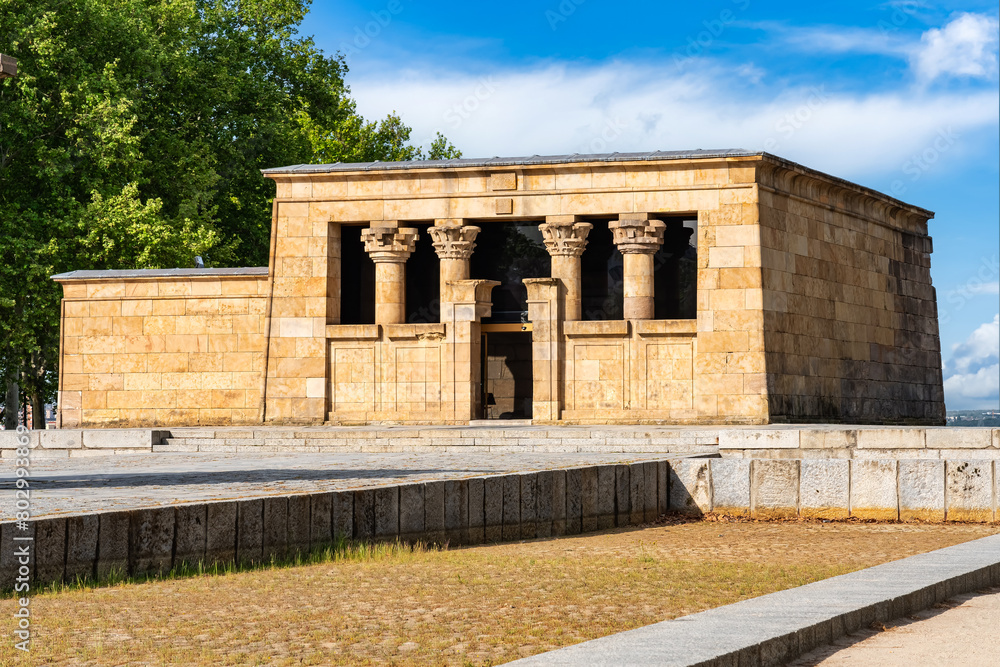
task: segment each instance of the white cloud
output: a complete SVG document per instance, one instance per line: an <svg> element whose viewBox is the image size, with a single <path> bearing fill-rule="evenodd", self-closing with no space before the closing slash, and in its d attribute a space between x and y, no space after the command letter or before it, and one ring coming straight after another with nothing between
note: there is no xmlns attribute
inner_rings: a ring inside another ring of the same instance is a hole
<svg viewBox="0 0 1000 667"><path fill-rule="evenodd" d="M380 117L396 109L413 128L415 141L429 140L440 130L469 157L714 148L742 148L772 152L822 170L849 177L902 172L902 165L913 155L922 154L945 132L958 139L941 161L957 158L962 152L962 137L997 124L1000 96L995 89L963 94L909 90L862 95L828 92L823 88L798 87L769 94L747 84L747 71L696 60L679 69L672 62L650 63L614 62L593 66L544 65L530 68L499 70L479 76L444 70L399 71L380 75L364 74L352 80L352 91L365 117Z"/></svg>
<svg viewBox="0 0 1000 667"><path fill-rule="evenodd" d="M970 286L968 290L970 294L977 295L996 295L1000 294L1000 282L996 281L991 282L976 284Z"/></svg>
<svg viewBox="0 0 1000 667"><path fill-rule="evenodd" d="M951 373L944 381L946 400L950 409L973 408L989 404L995 406L1000 398L1000 313L989 322L983 324L974 331L965 342L954 346L951 358L945 365L946 373Z"/></svg>
<svg viewBox="0 0 1000 667"><path fill-rule="evenodd" d="M998 22L995 18L979 14L963 13L941 28L929 30L922 35L919 46L914 49L911 56L911 64L920 80L925 83L929 83L943 76L986 78L993 76L997 70Z"/></svg>

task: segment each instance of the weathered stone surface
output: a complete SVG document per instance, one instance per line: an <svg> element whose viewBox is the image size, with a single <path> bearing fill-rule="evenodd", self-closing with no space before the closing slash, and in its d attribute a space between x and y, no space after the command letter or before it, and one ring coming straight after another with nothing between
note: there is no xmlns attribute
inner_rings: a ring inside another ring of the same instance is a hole
<svg viewBox="0 0 1000 667"><path fill-rule="evenodd" d="M208 502L206 512L206 540L205 557L207 565L228 563L236 560L237 550L239 515L238 502Z"/></svg>
<svg viewBox="0 0 1000 667"><path fill-rule="evenodd" d="M468 483L468 530L463 542L469 544L482 544L485 540L485 507L484 503L485 485L483 479L470 479Z"/></svg>
<svg viewBox="0 0 1000 667"><path fill-rule="evenodd" d="M657 461L657 510L658 516L664 516L668 510L669 484L668 478L669 466L667 461Z"/></svg>
<svg viewBox="0 0 1000 667"><path fill-rule="evenodd" d="M925 449L925 429L911 428L867 428L858 430L857 439L857 448L862 449Z"/></svg>
<svg viewBox="0 0 1000 667"><path fill-rule="evenodd" d="M400 523L399 519L400 503L398 486L392 486L374 489L374 519L375 523L374 534L375 539L394 539L398 536Z"/></svg>
<svg viewBox="0 0 1000 667"><path fill-rule="evenodd" d="M518 476L520 481L520 539L534 539L537 535L536 529L538 497L537 473L526 473Z"/></svg>
<svg viewBox="0 0 1000 667"><path fill-rule="evenodd" d="M836 428L827 429L813 428L805 428L799 431L799 448L804 449L849 450L857 447L857 430Z"/></svg>
<svg viewBox="0 0 1000 667"><path fill-rule="evenodd" d="M752 479L751 496L753 505L752 510L753 516L764 519L793 517L798 515L799 475L799 460L768 460L756 459L752 461L751 471Z"/></svg>
<svg viewBox="0 0 1000 667"><path fill-rule="evenodd" d="M130 530L130 512L111 512L99 514L98 560L96 568L98 579L104 579L114 573L123 574L129 572Z"/></svg>
<svg viewBox="0 0 1000 667"><path fill-rule="evenodd" d="M321 493L308 495L310 503L309 548L319 548L331 544L333 540L332 519L332 511L333 497L331 493Z"/></svg>
<svg viewBox="0 0 1000 667"><path fill-rule="evenodd" d="M287 554L293 557L296 553L305 554L310 551L310 498L306 495L294 495L287 498Z"/></svg>
<svg viewBox="0 0 1000 667"><path fill-rule="evenodd" d="M445 537L448 543L452 545L462 544L468 527L468 480L449 480L445 483Z"/></svg>
<svg viewBox="0 0 1000 667"><path fill-rule="evenodd" d="M97 556L99 521L98 515L84 515L67 518L66 570L65 575L66 582L72 582L94 576Z"/></svg>
<svg viewBox="0 0 1000 667"><path fill-rule="evenodd" d="M333 536L335 541L352 539L354 535L354 503L355 497L353 491L344 491L332 493L332 522Z"/></svg>
<svg viewBox="0 0 1000 667"><path fill-rule="evenodd" d="M261 562L263 558L263 522L264 502L262 498L237 501L237 558L239 562L245 564Z"/></svg>
<svg viewBox="0 0 1000 667"><path fill-rule="evenodd" d="M900 460L898 464L898 487L900 520L942 521L945 519L945 462L936 460Z"/></svg>
<svg viewBox="0 0 1000 667"><path fill-rule="evenodd" d="M657 488L657 462L648 462L641 464L644 476L643 488L644 490L644 523L652 523L656 521L658 517Z"/></svg>
<svg viewBox="0 0 1000 667"><path fill-rule="evenodd" d="M795 429L731 429L720 432L719 445L720 449L795 449L799 447L799 431Z"/></svg>
<svg viewBox="0 0 1000 667"><path fill-rule="evenodd" d="M26 544L30 545L33 541L35 532L35 526L34 522L29 522L26 530L18 529L15 523L6 523L0 524L0 590L9 590L19 583L30 583L34 569L35 549L29 546L27 556L22 555L21 547ZM26 559L26 563L20 562Z"/></svg>
<svg viewBox="0 0 1000 667"><path fill-rule="evenodd" d="M710 476L709 461L701 459L676 459L669 461L670 468L669 479L669 510L677 512L699 514L712 511L710 488Z"/></svg>
<svg viewBox="0 0 1000 667"><path fill-rule="evenodd" d="M148 509L130 511L130 524L129 571L134 574L154 574L168 572L172 566L172 558L174 542L175 512L173 507Z"/></svg>
<svg viewBox="0 0 1000 667"><path fill-rule="evenodd" d="M183 563L194 565L205 560L207 525L207 504L194 504L192 505L180 505L176 507L176 539L174 559L176 565Z"/></svg>
<svg viewBox="0 0 1000 667"><path fill-rule="evenodd" d="M430 482L424 484L425 528L425 539L430 542L441 544L445 539L445 504L444 481Z"/></svg>
<svg viewBox="0 0 1000 667"><path fill-rule="evenodd" d="M38 446L44 449L80 449L83 445L83 431L72 429L48 429L39 431L38 442Z"/></svg>
<svg viewBox="0 0 1000 667"><path fill-rule="evenodd" d="M841 519L850 516L850 491L851 462L846 460L803 459L800 464L800 515L809 518Z"/></svg>
<svg viewBox="0 0 1000 667"><path fill-rule="evenodd" d="M581 533L582 527L582 469L578 468L575 468L566 470L566 527L565 534L572 535Z"/></svg>
<svg viewBox="0 0 1000 667"><path fill-rule="evenodd" d="M517 475L507 475L503 478L503 515L502 540L507 541L520 539L520 482Z"/></svg>
<svg viewBox="0 0 1000 667"><path fill-rule="evenodd" d="M34 577L35 581L44 584L62 581L65 573L66 539L66 520L62 518L51 518L32 522L35 526L35 539L34 544L35 556Z"/></svg>
<svg viewBox="0 0 1000 667"><path fill-rule="evenodd" d="M374 490L370 489L353 491L354 498L353 515L354 538L358 540L369 540L373 539L375 531L375 523Z"/></svg>
<svg viewBox="0 0 1000 667"><path fill-rule="evenodd" d="M638 463L629 465L629 525L641 525L645 519L645 475L643 464Z"/></svg>
<svg viewBox="0 0 1000 667"><path fill-rule="evenodd" d="M484 483L484 541L494 543L499 542L503 539L504 507L504 477L498 476L485 478Z"/></svg>
<svg viewBox="0 0 1000 667"><path fill-rule="evenodd" d="M567 531L567 472L563 470L552 471L552 511L553 515L552 526L552 536L555 537L565 535Z"/></svg>
<svg viewBox="0 0 1000 667"><path fill-rule="evenodd" d="M263 536L262 540L263 556L264 561L284 558L287 554L288 537L287 533L288 525L288 497L268 497L264 499L263 516Z"/></svg>
<svg viewBox="0 0 1000 667"><path fill-rule="evenodd" d="M993 470L994 462L990 460L969 460L965 461L948 461L946 469L946 492L947 520L954 521L987 522L994 520L994 504L993 493L994 487Z"/></svg>
<svg viewBox="0 0 1000 667"><path fill-rule="evenodd" d="M714 459L709 462L713 489L712 505L715 512L736 516L745 516L750 514L751 494L750 459Z"/></svg>
<svg viewBox="0 0 1000 667"><path fill-rule="evenodd" d="M971 427L957 428L939 427L937 428L927 428L925 435L927 449L987 449L993 447L993 429Z"/></svg>
<svg viewBox="0 0 1000 667"><path fill-rule="evenodd" d="M84 448L95 449L112 449L117 450L136 449L152 451L153 444L160 444L161 431L147 429L85 429L83 433L82 443Z"/></svg>
<svg viewBox="0 0 1000 667"><path fill-rule="evenodd" d="M406 541L413 542L426 539L424 523L425 518L424 495L424 484L407 484L399 487L399 527L401 539Z"/></svg>
<svg viewBox="0 0 1000 667"><path fill-rule="evenodd" d="M615 472L615 522L616 526L620 527L629 525L631 514L631 505L630 500L631 496L630 473L630 467L626 464L619 464L614 466Z"/></svg>
<svg viewBox="0 0 1000 667"><path fill-rule="evenodd" d="M552 535L553 513L553 485L554 471L539 471L537 475L536 533L537 538L548 538Z"/></svg>
<svg viewBox="0 0 1000 667"><path fill-rule="evenodd" d="M605 530L615 526L615 486L616 474L614 466L608 465L597 466L597 493L596 497L597 507L597 530Z"/></svg>
<svg viewBox="0 0 1000 667"><path fill-rule="evenodd" d="M888 520L898 520L897 475L897 460L856 460L851 461L851 510L852 516L865 519Z"/></svg>
<svg viewBox="0 0 1000 667"><path fill-rule="evenodd" d="M581 531L586 532L592 532L598 529L599 523L599 467L588 467L581 469Z"/></svg>

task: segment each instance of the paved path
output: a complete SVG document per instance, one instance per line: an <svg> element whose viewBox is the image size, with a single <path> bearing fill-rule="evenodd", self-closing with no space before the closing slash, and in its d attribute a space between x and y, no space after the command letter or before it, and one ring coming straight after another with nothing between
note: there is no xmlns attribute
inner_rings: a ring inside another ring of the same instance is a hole
<svg viewBox="0 0 1000 667"><path fill-rule="evenodd" d="M33 460L30 479L34 518L136 508L208 500L225 500L255 496L318 492L445 479L455 479L599 464L663 459L666 454L501 453L473 454L403 453L364 454L360 453L216 454L159 453L155 454ZM14 461L3 461L0 471L0 520L14 519Z"/></svg>
<svg viewBox="0 0 1000 667"><path fill-rule="evenodd" d="M975 667L1000 666L1000 645L997 640L997 633L1000 628L1000 589L991 589L990 593L959 596L943 604L916 614L910 620L894 621L888 631L868 630L844 637L830 645L816 650L789 664L789 667L858 667L876 665L883 667L910 667L928 665Z"/></svg>

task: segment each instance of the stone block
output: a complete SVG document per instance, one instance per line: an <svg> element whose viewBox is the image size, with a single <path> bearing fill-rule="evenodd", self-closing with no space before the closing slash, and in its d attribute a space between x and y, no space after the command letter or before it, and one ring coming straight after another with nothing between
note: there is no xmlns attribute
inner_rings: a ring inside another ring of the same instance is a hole
<svg viewBox="0 0 1000 667"><path fill-rule="evenodd" d="M582 468L573 468L565 471L566 477L565 495L566 499L566 527L565 534L570 535L580 534L582 527Z"/></svg>
<svg viewBox="0 0 1000 667"><path fill-rule="evenodd" d="M309 541L310 549L315 549L331 544L333 540L332 521L332 513L333 495L329 493L321 493L308 496L310 504Z"/></svg>
<svg viewBox="0 0 1000 667"><path fill-rule="evenodd" d="M669 510L689 514L700 514L711 511L710 474L709 461L705 459L677 459L669 461Z"/></svg>
<svg viewBox="0 0 1000 667"><path fill-rule="evenodd" d="M993 447L993 429L987 428L937 427L939 428L926 428L925 433L926 448L931 449L987 449Z"/></svg>
<svg viewBox="0 0 1000 667"><path fill-rule="evenodd" d="M552 536L553 513L553 483L554 471L539 471L536 477L536 513L535 534L536 538L548 538Z"/></svg>
<svg viewBox="0 0 1000 667"><path fill-rule="evenodd" d="M185 563L193 566L205 560L207 527L207 511L208 505L201 503L197 504L181 505L176 506L176 540L174 558L176 566Z"/></svg>
<svg viewBox="0 0 1000 667"><path fill-rule="evenodd" d="M552 479L552 485L551 489L552 497L552 529L551 536L556 537L561 536L566 534L566 515L567 511L566 494L566 470L555 470L551 471Z"/></svg>
<svg viewBox="0 0 1000 667"><path fill-rule="evenodd" d="M33 544L35 532L35 522L29 522L26 530L20 530L15 523L6 523L0 524L0 590L7 591L13 589L16 584L30 582L34 570L35 550ZM19 562L25 557L20 554L21 546L28 545L27 563ZM23 581L17 581L20 577Z"/></svg>
<svg viewBox="0 0 1000 667"><path fill-rule="evenodd" d="M597 467L597 530L606 530L615 527L615 503L616 497L615 492L616 474L614 465L602 465Z"/></svg>
<svg viewBox="0 0 1000 667"><path fill-rule="evenodd" d="M946 517L948 521L989 522L994 519L994 507L993 496L994 490L993 467L994 462L990 460L969 460L965 461L953 460L946 462Z"/></svg>
<svg viewBox="0 0 1000 667"><path fill-rule="evenodd" d="M400 503L398 486L379 487L374 490L374 538L381 540L392 540L398 537L400 524L399 519Z"/></svg>
<svg viewBox="0 0 1000 667"><path fill-rule="evenodd" d="M87 429L82 432L82 443L84 448L95 449L105 449L122 450L133 449L151 451L154 445L160 445L165 433L169 438L169 432L146 429Z"/></svg>
<svg viewBox="0 0 1000 667"><path fill-rule="evenodd" d="M642 463L629 464L629 525L641 525L645 519L645 473Z"/></svg>
<svg viewBox="0 0 1000 667"><path fill-rule="evenodd" d="M839 450L854 449L857 445L857 429L832 429L816 428L814 429L801 429L799 437L799 448L804 449L816 449Z"/></svg>
<svg viewBox="0 0 1000 667"><path fill-rule="evenodd" d="M83 431L75 429L47 429L38 431L38 446L44 449L80 449L83 445Z"/></svg>
<svg viewBox="0 0 1000 667"><path fill-rule="evenodd" d="M129 514L130 524L129 571L135 575L165 573L171 569L174 543L175 519L175 511L173 507L132 510Z"/></svg>
<svg viewBox="0 0 1000 667"><path fill-rule="evenodd" d="M331 506L331 514L333 538L335 543L342 540L351 540L354 536L354 501L355 497L353 491L342 491L332 493Z"/></svg>
<svg viewBox="0 0 1000 667"><path fill-rule="evenodd" d="M276 559L284 559L287 554L287 536L288 502L287 497L265 497L263 511L263 558L265 562Z"/></svg>
<svg viewBox="0 0 1000 667"><path fill-rule="evenodd" d="M630 467L626 464L618 464L614 466L615 474L615 525L619 527L628 526L630 522L631 509L630 498Z"/></svg>
<svg viewBox="0 0 1000 667"><path fill-rule="evenodd" d="M864 519L885 520L898 520L897 473L897 460L851 460L851 512L853 517Z"/></svg>
<svg viewBox="0 0 1000 667"><path fill-rule="evenodd" d="M520 483L518 475L503 475L503 511L502 540L507 541L520 540Z"/></svg>
<svg viewBox="0 0 1000 667"><path fill-rule="evenodd" d="M850 493L851 465L849 460L805 459L800 462L800 516L809 518L842 519L850 516Z"/></svg>
<svg viewBox="0 0 1000 667"><path fill-rule="evenodd" d="M311 514L311 504L309 495L302 494L288 497L287 543L288 553L293 556L297 553L306 555L310 550Z"/></svg>
<svg viewBox="0 0 1000 667"><path fill-rule="evenodd" d="M5 450L14 450L21 446L21 438L24 436L13 430L0 430L0 449ZM40 435L44 431L34 430L27 433L28 441L27 445L30 450L39 447L40 439Z"/></svg>
<svg viewBox="0 0 1000 667"><path fill-rule="evenodd" d="M424 483L424 506L425 540L431 543L443 544L445 540L445 492L443 480Z"/></svg>
<svg viewBox="0 0 1000 667"><path fill-rule="evenodd" d="M445 484L445 538L449 545L458 545L463 543L468 526L468 480L447 480Z"/></svg>
<svg viewBox="0 0 1000 667"><path fill-rule="evenodd" d="M799 479L799 460L776 460L754 459L751 468L751 483L752 515L757 518L766 519L795 517L798 513Z"/></svg>
<svg viewBox="0 0 1000 667"><path fill-rule="evenodd" d="M66 537L67 526L65 518L52 518L33 521L35 528L34 542L35 558L33 577L35 581L43 585L62 581L65 575Z"/></svg>
<svg viewBox="0 0 1000 667"><path fill-rule="evenodd" d="M95 567L97 560L97 554L99 519L98 515L91 514L81 516L67 517L66 566L65 578L68 583L95 577Z"/></svg>
<svg viewBox="0 0 1000 667"><path fill-rule="evenodd" d="M715 512L733 516L746 516L750 515L751 498L750 459L711 459L710 464L710 471L712 483L712 494L711 504Z"/></svg>
<svg viewBox="0 0 1000 667"><path fill-rule="evenodd" d="M728 429L719 432L719 449L799 449L799 429Z"/></svg>
<svg viewBox="0 0 1000 667"><path fill-rule="evenodd" d="M485 485L483 479L471 479L467 481L468 497L468 527L466 533L463 537L463 542L467 544L482 544L485 540L485 508L484 503Z"/></svg>
<svg viewBox="0 0 1000 667"><path fill-rule="evenodd" d="M206 535L205 558L206 565L210 566L216 564L222 565L236 561L239 518L239 508L237 502L227 501L221 502L208 503L206 513Z"/></svg>
<svg viewBox="0 0 1000 667"><path fill-rule="evenodd" d="M653 523L659 518L657 499L657 462L651 461L640 464L644 477L643 487L644 497L644 510L643 523Z"/></svg>
<svg viewBox="0 0 1000 667"><path fill-rule="evenodd" d="M263 554L263 516L264 502L262 498L237 501L237 559L239 563L245 565L262 562Z"/></svg>
<svg viewBox="0 0 1000 667"><path fill-rule="evenodd" d="M353 506L353 537L360 541L369 541L373 539L375 531L374 490L370 489L353 490L354 501Z"/></svg>
<svg viewBox="0 0 1000 667"><path fill-rule="evenodd" d="M668 477L669 467L668 461L657 461L657 511L659 517L667 514L669 503L668 504L669 487Z"/></svg>
<svg viewBox="0 0 1000 667"><path fill-rule="evenodd" d="M525 473L518 476L520 480L520 539L534 539L537 535L536 525L538 500L537 493L537 473Z"/></svg>
<svg viewBox="0 0 1000 667"><path fill-rule="evenodd" d="M898 462L898 483L899 511L901 520L943 521L945 517L945 462L938 460L913 460L903 459Z"/></svg>
<svg viewBox="0 0 1000 667"><path fill-rule="evenodd" d="M401 539L410 542L415 542L426 539L424 524L425 515L424 498L424 484L407 484L399 487L399 530Z"/></svg>
<svg viewBox="0 0 1000 667"><path fill-rule="evenodd" d="M870 427L857 430L857 448L862 449L925 449L925 428L882 428Z"/></svg>
<svg viewBox="0 0 1000 667"><path fill-rule="evenodd" d="M593 532L599 528L599 471L602 466L581 468L581 532Z"/></svg>
<svg viewBox="0 0 1000 667"><path fill-rule="evenodd" d="M484 541L493 543L502 541L504 494L504 477L500 476L484 478Z"/></svg>

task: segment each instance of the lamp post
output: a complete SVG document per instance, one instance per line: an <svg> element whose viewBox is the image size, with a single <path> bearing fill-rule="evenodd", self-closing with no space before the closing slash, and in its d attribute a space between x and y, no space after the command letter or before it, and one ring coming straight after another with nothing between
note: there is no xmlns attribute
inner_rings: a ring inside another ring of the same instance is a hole
<svg viewBox="0 0 1000 667"><path fill-rule="evenodd" d="M17 60L13 57L2 54L0 54L0 79L16 77L17 72Z"/></svg>

